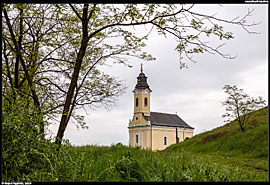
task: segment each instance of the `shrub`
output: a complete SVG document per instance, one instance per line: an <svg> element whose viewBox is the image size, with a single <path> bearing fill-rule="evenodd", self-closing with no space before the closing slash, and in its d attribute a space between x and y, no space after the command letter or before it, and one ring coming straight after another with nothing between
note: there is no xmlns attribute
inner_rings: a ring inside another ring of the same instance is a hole
<svg viewBox="0 0 270 185"><path fill-rule="evenodd" d="M58 157L64 154L65 146L62 147L58 153L56 149L57 147L52 141L52 139L41 139L43 135L40 133L39 128L41 122L44 122L33 105L29 104L25 101L9 102L3 98L2 105L2 173L3 181L31 181L52 180L57 178L57 172L55 167L56 163L60 161Z"/></svg>

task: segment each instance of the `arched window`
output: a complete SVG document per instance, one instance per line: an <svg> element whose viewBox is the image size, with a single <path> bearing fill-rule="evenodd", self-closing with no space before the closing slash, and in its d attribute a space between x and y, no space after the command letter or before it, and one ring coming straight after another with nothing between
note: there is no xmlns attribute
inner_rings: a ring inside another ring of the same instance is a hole
<svg viewBox="0 0 270 185"><path fill-rule="evenodd" d="M138 107L138 102L139 104L138 99L138 98L136 98L136 107Z"/></svg>
<svg viewBox="0 0 270 185"><path fill-rule="evenodd" d="M145 96L144 102L144 106L147 106L147 98Z"/></svg>

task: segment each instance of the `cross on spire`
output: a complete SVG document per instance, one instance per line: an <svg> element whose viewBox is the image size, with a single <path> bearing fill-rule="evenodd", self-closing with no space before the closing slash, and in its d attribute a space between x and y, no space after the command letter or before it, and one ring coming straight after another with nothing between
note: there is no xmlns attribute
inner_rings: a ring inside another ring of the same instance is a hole
<svg viewBox="0 0 270 185"><path fill-rule="evenodd" d="M141 62L141 73L143 73L143 64Z"/></svg>

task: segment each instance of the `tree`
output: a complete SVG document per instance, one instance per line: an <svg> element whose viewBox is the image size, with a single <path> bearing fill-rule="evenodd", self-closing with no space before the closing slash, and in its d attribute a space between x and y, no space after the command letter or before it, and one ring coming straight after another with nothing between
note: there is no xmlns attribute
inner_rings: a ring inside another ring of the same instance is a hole
<svg viewBox="0 0 270 185"><path fill-rule="evenodd" d="M226 94L228 94L226 101L222 102L222 106L225 106L226 108L227 113L221 116L223 117L227 117L229 119L224 121L227 122L232 121L236 119L242 131L246 130L245 129L246 124L251 115L251 111L252 112L264 106L266 101L260 96L257 98L250 97L250 96L243 92L243 89L239 89L235 86L226 85L222 88L224 89Z"/></svg>
<svg viewBox="0 0 270 185"><path fill-rule="evenodd" d="M3 62L3 95L10 104L20 104L19 99L27 100L29 104L34 103L47 121L58 121L59 114L61 115L64 102L69 86L68 82L71 78L72 71L74 67L73 57L75 52L77 41L80 37L74 32L70 34L66 34L71 30L71 24L66 27L62 26L64 21L71 23L72 19L60 12L58 5L48 4L43 4L39 5L31 4L14 4L10 5L5 5L3 11L4 15L3 24ZM98 58L97 61L89 61L81 67L81 75L78 79L75 93L75 97L72 101L72 107L67 119L74 122L78 128L87 128L82 116L75 114L75 110L86 106L90 106L90 108L97 107L101 104L106 108L110 108L114 103L119 95L124 92L125 88L122 82L99 71L94 64L101 61ZM19 101L14 101L10 99L12 96ZM44 124L39 131L44 132ZM37 96L33 96L30 92L34 92ZM28 80L31 85L24 83ZM26 68L22 68L22 61ZM21 58L17 57L21 55Z"/></svg>
<svg viewBox="0 0 270 185"><path fill-rule="evenodd" d="M144 42L155 28L159 34L164 36L171 35L175 37L177 41L176 48L180 55L180 68L187 67L186 62L183 61L184 58L194 62L193 55L203 53L218 54L227 59L232 59L236 57L221 52L222 43L217 46L207 40L210 37L215 37L221 40L229 40L233 38L233 33L225 30L220 24L231 24L239 26L249 33L255 33L248 30L250 27L258 24L256 23L249 23L248 19L254 10L248 10L246 15L230 20L219 18L214 15L196 12L193 5L159 4L119 4L115 5L105 4L78 4L74 5L58 4L52 4L47 13L38 16L35 7L26 19L31 19L36 20L39 16L45 20L44 24L39 24L40 30L44 33L48 33L43 41L40 50L31 50L38 56L41 54L48 57L45 60L39 59L38 65L35 66L33 83L37 85L40 93L38 96L42 98L44 94L50 99L43 102L48 102L52 105L50 111L61 116L56 142L60 144L69 121L72 116L76 119L74 112L76 108L96 103L102 103L106 102L111 105L114 103L113 99L122 93L124 89L120 82L115 79L104 75L107 80L96 83L96 71L100 74L98 66L111 65L116 63L131 66L128 62L128 57L137 57L144 60L154 60L155 58L141 49L147 45ZM6 22L8 22L8 10L12 16L12 9L7 6L3 6ZM138 34L135 29L142 26L145 27L146 32L142 35ZM20 56L19 46L14 51ZM12 35L12 29L3 31ZM18 41L12 37L14 45ZM18 24L10 24L9 28ZM109 89L104 87L110 84ZM23 56L19 59L23 62ZM16 16L13 23L17 21ZM45 27L50 24L55 26L51 26ZM29 32L30 28L24 31ZM98 96L93 97L93 93ZM95 92L100 89L99 93Z"/></svg>

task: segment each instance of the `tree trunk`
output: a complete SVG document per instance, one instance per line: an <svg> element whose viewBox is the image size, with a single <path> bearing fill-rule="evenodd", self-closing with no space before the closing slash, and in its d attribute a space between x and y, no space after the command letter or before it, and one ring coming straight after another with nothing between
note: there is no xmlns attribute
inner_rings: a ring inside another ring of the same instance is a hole
<svg viewBox="0 0 270 185"><path fill-rule="evenodd" d="M86 46L82 46L85 45L83 41L78 55L77 56L76 62L70 85L69 88L65 102L63 111L59 127L57 135L57 139L56 142L57 144L61 144L61 141L64 135L64 133L68 123L67 120L68 114L70 114L69 111L71 103L74 93L75 87L77 86L77 82L81 65L83 59L84 53L85 55Z"/></svg>
<svg viewBox="0 0 270 185"><path fill-rule="evenodd" d="M88 34L87 26L88 22L87 19L88 5L84 5L82 21L82 25L83 27L82 29L83 33L83 37L81 42L81 46L78 54L76 60L74 70L69 88L65 102L63 111L56 138L56 141L55 141L60 147L68 122L68 114L71 114L70 109L71 102L74 95L75 87L77 86L77 82L81 66L85 53L87 47L88 39L89 41Z"/></svg>
<svg viewBox="0 0 270 185"><path fill-rule="evenodd" d="M238 122L240 127L243 133L245 130L242 123L240 119L240 118L239 116Z"/></svg>
<svg viewBox="0 0 270 185"><path fill-rule="evenodd" d="M237 112L237 116L239 125L243 133L244 129L244 126L243 128L244 121L241 121L241 118L239 109L238 105L239 107L238 103L238 99L235 99L235 101Z"/></svg>
<svg viewBox="0 0 270 185"><path fill-rule="evenodd" d="M240 127L243 133L245 130L244 128L241 124Z"/></svg>

